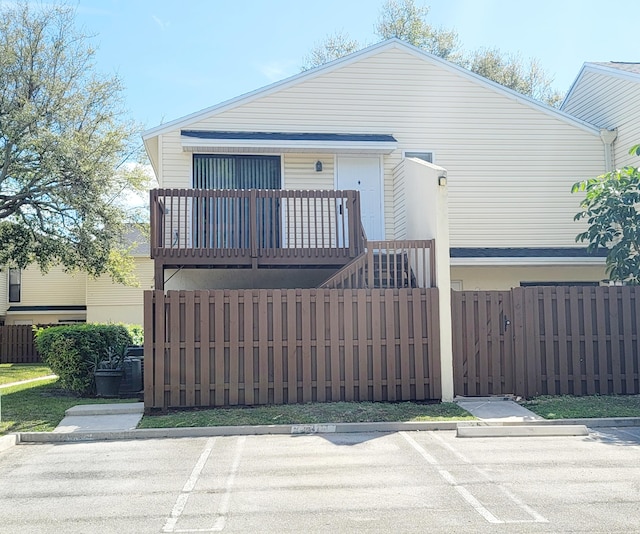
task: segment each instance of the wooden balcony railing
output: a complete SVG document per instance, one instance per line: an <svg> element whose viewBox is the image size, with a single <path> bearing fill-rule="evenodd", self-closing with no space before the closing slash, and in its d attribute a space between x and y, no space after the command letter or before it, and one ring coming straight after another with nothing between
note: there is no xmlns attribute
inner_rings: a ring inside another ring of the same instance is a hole
<svg viewBox="0 0 640 534"><path fill-rule="evenodd" d="M381 288L424 288L435 287L435 240L398 240L394 241L366 241L366 250L357 258L353 260L324 282L320 287L334 289Z"/></svg>
<svg viewBox="0 0 640 534"><path fill-rule="evenodd" d="M184 265L194 264L223 265L281 265L294 264L341 265L358 256L363 249L359 196L357 191L241 190L157 189L150 192L151 224L151 257L165 264Z"/></svg>

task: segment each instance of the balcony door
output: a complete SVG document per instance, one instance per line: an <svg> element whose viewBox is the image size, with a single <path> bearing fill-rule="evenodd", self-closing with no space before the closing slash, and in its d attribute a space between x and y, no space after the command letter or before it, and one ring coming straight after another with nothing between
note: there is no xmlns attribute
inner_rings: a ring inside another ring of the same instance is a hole
<svg viewBox="0 0 640 534"><path fill-rule="evenodd" d="M258 232L257 239L258 245L263 248L276 248L280 246L281 239L280 206L276 200L260 198L255 201L260 204L255 207L257 228L249 229L251 206L249 196L224 194L217 198L197 202L193 209L194 230L193 234L195 247L230 248L247 249L250 245L251 232ZM281 189L281 162L279 156L193 154L193 189L224 190Z"/></svg>
<svg viewBox="0 0 640 534"><path fill-rule="evenodd" d="M384 215L382 189L382 164L380 156L337 156L337 190L360 190L361 218L368 240L384 240Z"/></svg>

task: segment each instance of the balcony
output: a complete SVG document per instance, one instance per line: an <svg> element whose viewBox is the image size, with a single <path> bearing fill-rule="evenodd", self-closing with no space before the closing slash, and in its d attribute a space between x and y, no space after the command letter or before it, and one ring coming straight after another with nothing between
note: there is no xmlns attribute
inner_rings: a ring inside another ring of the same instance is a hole
<svg viewBox="0 0 640 534"><path fill-rule="evenodd" d="M359 255L364 249L364 239L361 227L359 192L355 191L244 190L166 189L157 189L150 192L151 230L151 256L156 262L156 267L182 267L186 266L237 267L341 266Z"/></svg>

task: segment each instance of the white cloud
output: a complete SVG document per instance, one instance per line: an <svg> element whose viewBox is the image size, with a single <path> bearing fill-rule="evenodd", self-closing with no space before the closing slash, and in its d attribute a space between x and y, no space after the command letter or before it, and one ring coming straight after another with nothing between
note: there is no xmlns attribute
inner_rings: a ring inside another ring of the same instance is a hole
<svg viewBox="0 0 640 534"><path fill-rule="evenodd" d="M152 14L152 18L154 21L162 31L164 31L170 26L170 22L166 22L161 19L157 16Z"/></svg>

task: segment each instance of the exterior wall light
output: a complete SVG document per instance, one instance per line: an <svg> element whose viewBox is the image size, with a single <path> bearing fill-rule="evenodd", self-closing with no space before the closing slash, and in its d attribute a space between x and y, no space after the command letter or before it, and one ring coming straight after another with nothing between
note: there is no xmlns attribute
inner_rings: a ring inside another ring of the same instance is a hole
<svg viewBox="0 0 640 534"><path fill-rule="evenodd" d="M315 168L316 172L322 172L323 168L323 165L321 161L319 160L318 160L315 165Z"/></svg>
<svg viewBox="0 0 640 534"><path fill-rule="evenodd" d="M446 186L447 184L447 177L446 175L442 175L438 177L438 185L441 186Z"/></svg>

